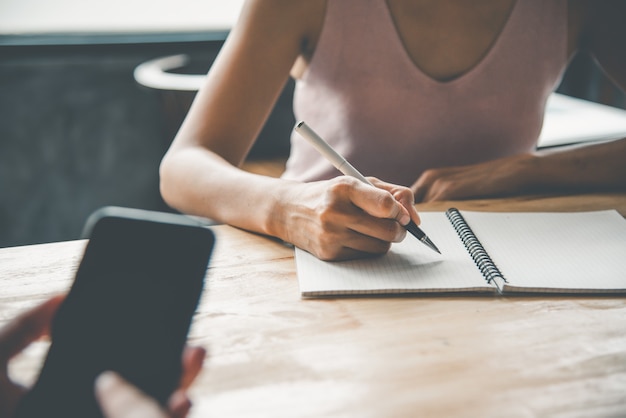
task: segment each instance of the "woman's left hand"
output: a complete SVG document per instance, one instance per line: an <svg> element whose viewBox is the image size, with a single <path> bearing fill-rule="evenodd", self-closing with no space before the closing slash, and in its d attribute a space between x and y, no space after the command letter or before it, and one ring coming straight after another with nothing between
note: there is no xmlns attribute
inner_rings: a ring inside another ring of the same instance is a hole
<svg viewBox="0 0 626 418"><path fill-rule="evenodd" d="M440 201L445 200L459 200L471 198L508 195L525 190L533 184L530 175L532 171L531 165L533 156L528 154L523 154L472 165L431 169L425 171L411 187L416 202Z"/></svg>

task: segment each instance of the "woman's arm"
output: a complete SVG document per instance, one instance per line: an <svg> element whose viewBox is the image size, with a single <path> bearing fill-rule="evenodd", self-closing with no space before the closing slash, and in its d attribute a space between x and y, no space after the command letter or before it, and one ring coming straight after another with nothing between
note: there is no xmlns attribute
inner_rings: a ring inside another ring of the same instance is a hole
<svg viewBox="0 0 626 418"><path fill-rule="evenodd" d="M604 143L584 146L571 147L566 149L542 151L532 154L517 155L473 165L426 170L412 186L416 201L452 200L510 195L526 193L610 191L626 191L626 139Z"/></svg>
<svg viewBox="0 0 626 418"><path fill-rule="evenodd" d="M378 188L365 187L354 179L340 178L331 181L305 184L251 174L239 169L288 78L294 63L309 56L323 24L325 0L251 0L246 3L239 21L229 36L208 75L160 168L162 194L167 203L182 212L203 216L249 230L278 237L326 259L348 258L370 253L382 253L388 250L390 243L405 235L398 222L407 223L410 217L419 222L410 190L390 185L382 185Z"/></svg>
<svg viewBox="0 0 626 418"><path fill-rule="evenodd" d="M474 165L427 170L412 186L416 201L448 200L538 192L577 192L607 190L626 191L626 138L612 142L573 147L567 147L508 157ZM570 42L576 43L570 49L590 54L595 58L606 73L622 90L626 92L626 26L623 21L626 14L626 2L611 0L603 1L575 0L570 2Z"/></svg>

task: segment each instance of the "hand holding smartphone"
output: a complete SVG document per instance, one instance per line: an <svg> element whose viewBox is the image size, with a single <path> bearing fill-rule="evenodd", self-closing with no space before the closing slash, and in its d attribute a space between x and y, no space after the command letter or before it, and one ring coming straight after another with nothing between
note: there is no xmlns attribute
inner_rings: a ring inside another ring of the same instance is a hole
<svg viewBox="0 0 626 418"><path fill-rule="evenodd" d="M50 348L37 381L20 403L16 417L102 417L93 393L95 378L104 370L114 370L163 405L178 386L181 374L181 357L193 316L202 292L208 264L214 244L213 232L196 221L181 215L107 206L93 214L86 224L89 240L72 287L52 322Z"/></svg>

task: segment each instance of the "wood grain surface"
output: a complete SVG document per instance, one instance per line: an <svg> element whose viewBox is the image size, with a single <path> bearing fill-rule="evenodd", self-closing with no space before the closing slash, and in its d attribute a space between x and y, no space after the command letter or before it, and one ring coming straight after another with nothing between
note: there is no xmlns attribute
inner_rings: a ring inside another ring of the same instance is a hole
<svg viewBox="0 0 626 418"><path fill-rule="evenodd" d="M501 297L475 296L363 297L305 300L300 297L291 247L275 240L223 225L213 227L218 241L207 277L208 283L191 331L190 343L203 345L210 351L203 371L191 390L194 406L191 417L426 417L626 417L626 297L552 296ZM4 323L19 312L70 286L85 240L0 249L0 323ZM420 210L441 210L454 206L464 209L500 211L566 211L616 208L626 216L626 194L596 194L583 196L533 197L417 205ZM17 357L11 365L10 374L27 383L33 380L48 344L42 340Z"/></svg>

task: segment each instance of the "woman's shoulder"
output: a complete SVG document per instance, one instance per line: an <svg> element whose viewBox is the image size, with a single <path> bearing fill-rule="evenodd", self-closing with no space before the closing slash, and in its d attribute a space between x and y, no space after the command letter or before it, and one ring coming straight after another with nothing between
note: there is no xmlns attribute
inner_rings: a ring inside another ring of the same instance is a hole
<svg viewBox="0 0 626 418"><path fill-rule="evenodd" d="M264 31L280 32L284 35L297 34L300 38L304 52L308 49L313 50L323 24L327 0L247 0L242 10L238 25L251 25Z"/></svg>

